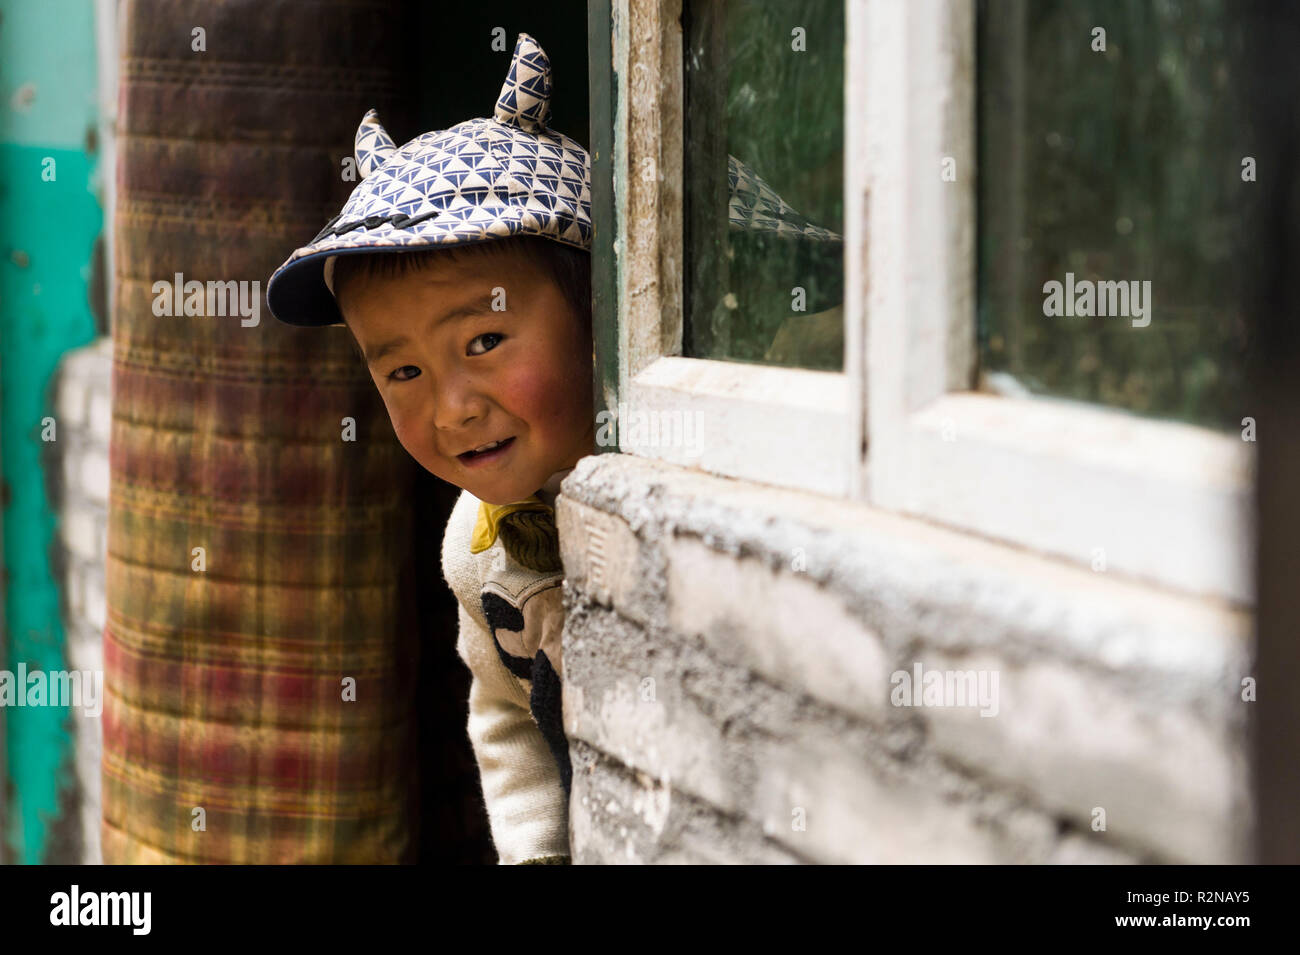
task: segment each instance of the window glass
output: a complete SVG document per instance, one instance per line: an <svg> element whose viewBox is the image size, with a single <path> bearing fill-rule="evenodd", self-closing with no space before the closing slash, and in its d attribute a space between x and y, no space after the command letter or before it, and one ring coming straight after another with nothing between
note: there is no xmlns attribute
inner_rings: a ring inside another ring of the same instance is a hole
<svg viewBox="0 0 1300 955"><path fill-rule="evenodd" d="M686 3L683 18L685 38L684 222L685 254L683 352L687 356L843 371L843 323L842 305L844 7L842 0L791 3L772 0Z"/></svg>
<svg viewBox="0 0 1300 955"><path fill-rule="evenodd" d="M979 4L977 81L979 278L979 356L983 375L1007 375L1031 392L1065 397L1223 429L1239 428L1244 408L1247 331L1239 283L1246 246L1243 230L1255 192L1250 144L1255 141L1239 99L1242 37L1238 19L1226 0L1159 0L1126 4L1103 0L1001 0Z"/></svg>

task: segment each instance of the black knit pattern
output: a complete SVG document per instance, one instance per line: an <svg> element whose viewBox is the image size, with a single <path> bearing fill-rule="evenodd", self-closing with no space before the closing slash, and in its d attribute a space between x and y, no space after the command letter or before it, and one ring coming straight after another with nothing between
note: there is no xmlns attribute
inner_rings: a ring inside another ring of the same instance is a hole
<svg viewBox="0 0 1300 955"><path fill-rule="evenodd" d="M530 696L530 707L534 718L558 765L566 797L570 794L572 772L567 738L563 728L562 697L562 684L544 651L539 650L533 662L532 685Z"/></svg>
<svg viewBox="0 0 1300 955"><path fill-rule="evenodd" d="M562 570L557 529L552 511L532 511L517 511L507 514L500 519L498 532L505 550L519 563L533 571L550 573Z"/></svg>

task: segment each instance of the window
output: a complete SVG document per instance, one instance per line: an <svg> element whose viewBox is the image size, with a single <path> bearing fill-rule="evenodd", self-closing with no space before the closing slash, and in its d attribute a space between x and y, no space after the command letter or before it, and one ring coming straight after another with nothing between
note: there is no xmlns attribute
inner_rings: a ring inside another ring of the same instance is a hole
<svg viewBox="0 0 1300 955"><path fill-rule="evenodd" d="M1251 490L1254 455L1237 430L1231 433L1008 388L978 392L977 302L982 303L984 329L1034 329L1049 353L1071 354L1069 340L1053 338L1049 317L1043 313L1042 287L1066 259L1021 259L1025 273L1010 295L992 266L977 287L977 237L989 247L1005 234L1007 213L984 205L987 220L976 219L976 189L1031 201L1006 162L976 166L976 10L972 0L941 0L904 4L868 1L849 7L849 47L865 53L850 63L846 114L860 117L861 144L846 147L871 161L849 169L848 196L869 195L861 208L870 254L859 285L849 284L845 298L868 297L867 397L870 456L867 498L874 504L1000 539L1101 571L1121 573L1194 593L1251 601ZM1034 52L1035 74L1019 80L1021 90L1081 82L1078 76L1058 76L1062 58ZM1091 240L1088 229L1110 212L1072 209L1080 230L1039 231L1034 241ZM1013 372L1038 376L1047 395L1070 390L1069 379L1023 359ZM1104 270L1141 267L1127 234L1113 226L1112 250L1130 250L1107 261ZM1105 4L1075 42L1089 49L1093 26L1116 22L1116 5ZM978 62L996 63L1001 25L989 24ZM1143 167L1157 174L1185 154L1173 144ZM1093 115L1114 115L1132 104L1107 100L1092 103ZM1130 349L1126 361L1160 373L1153 356ZM1226 346L1201 343L1209 360L1231 364ZM1008 123L979 130L991 152ZM991 8L998 17L1038 5L1010 4ZM1023 305L1031 285L1039 290L1039 311ZM1025 71L1029 63L1004 62L1000 69ZM1081 273L1102 269L1087 255ZM1169 411L1186 400L1170 390ZM1132 233L1148 226L1138 211ZM1171 303L1214 304L1173 296Z"/></svg>
<svg viewBox="0 0 1300 955"><path fill-rule="evenodd" d="M614 5L613 205L619 322L616 373L620 450L742 478L854 500L994 538L1096 569L1241 602L1251 601L1251 449L1237 426L1241 339L1232 294L1219 282L1240 216L1230 198L1236 166L1207 186L1197 164L1228 162L1217 62L1234 54L1223 4L1198 0L1198 14L1226 24L1222 36L1191 37L1139 19L1172 16L1172 0L1149 14L1114 7L1021 2L993 5L981 22L975 0L853 0L803 5L625 0ZM757 172L801 214L842 239L799 258L724 238L719 210L721 155L744 150L763 166ZM843 338L839 366L808 354L781 357L771 350L781 331L813 317L772 312L764 282L783 287L792 274L817 290L818 305L841 299L833 327ZM1150 280L1159 286L1149 327L1122 318L1048 316L1044 284L1080 280ZM843 57L763 70L748 46L771 31L773 48L788 47L795 26L827 28L843 15ZM828 82L827 101L840 96L843 70L842 141L827 117L744 109L747 103L779 100L774 83ZM1163 80L1089 69L1111 61L1090 49L1093 26L1106 24L1117 56L1154 58ZM842 156L840 196L780 139L807 124L810 148ZM1168 141L1144 159L1115 154L1138 131ZM1041 38L1025 48L1036 29L1101 58L1073 62ZM695 444L662 436L673 418L695 420ZM658 434L622 426L640 413L660 422ZM1163 126L1134 105L1179 116ZM1124 36L1140 30L1152 37L1145 48ZM1141 172L1161 188L1133 186Z"/></svg>
<svg viewBox="0 0 1300 955"><path fill-rule="evenodd" d="M1258 141L1247 125L1239 84L1249 69L1241 60L1245 27L1220 0L1116 4L1098 0L1046 3L982 0L978 10L977 73L980 371L1008 376L1025 389L1238 432L1245 408L1246 324L1241 311L1245 215L1259 188L1242 176L1244 146ZM1044 316L1043 284L1055 280L1062 286L1059 314Z"/></svg>
<svg viewBox="0 0 1300 955"><path fill-rule="evenodd" d="M856 333L850 325L850 302L839 308L842 245L848 239L833 228L841 211L835 176L842 112L819 103L816 116L771 115L745 105L775 94L760 64L767 58L784 57L809 101L813 84L841 69L843 3L818 3L816 23L780 4L691 3L685 17L681 0L629 0L614 5L611 72L617 83L611 106L596 105L595 115L608 114L613 128L613 226L619 330L616 372L598 344L597 360L606 411L616 415L616 436L598 431L597 442L616 440L619 450L742 478L843 496L850 492L861 420L860 404L852 400ZM761 168L749 167L777 194L798 197L811 240L780 245L773 236L734 234L720 192L732 150L746 152ZM707 136L693 119L694 146L685 149L684 101L688 88L683 20L700 47L730 43L730 52L692 66L688 87L716 128ZM781 128L810 129L808 143L794 150L779 141ZM814 33L801 40L813 54L792 48L796 26ZM593 274L603 276L599 223ZM795 310L793 290L801 280L807 296ZM820 346L801 328L810 322L820 330ZM689 232L696 255L688 263L683 240ZM594 217L601 222L600 187L594 189ZM817 154L817 168L801 168L802 156ZM688 207L683 182L693 197ZM593 28L593 49L601 42Z"/></svg>
<svg viewBox="0 0 1300 955"><path fill-rule="evenodd" d="M770 0L724 3L687 0L683 8L684 58L684 355L842 371L844 342L842 255L844 17L843 0L817 0L796 5Z"/></svg>

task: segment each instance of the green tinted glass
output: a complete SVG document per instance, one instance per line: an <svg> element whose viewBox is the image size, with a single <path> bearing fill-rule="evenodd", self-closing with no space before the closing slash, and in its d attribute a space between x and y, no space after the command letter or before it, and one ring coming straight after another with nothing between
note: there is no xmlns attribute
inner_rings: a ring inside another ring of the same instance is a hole
<svg viewBox="0 0 1300 955"><path fill-rule="evenodd" d="M685 34L684 355L839 371L843 369L842 297L844 6L842 0L793 4L771 0L737 2L687 2L683 20Z"/></svg>
<svg viewBox="0 0 1300 955"><path fill-rule="evenodd" d="M979 343L982 372L1008 374L1030 390L1223 429L1238 427L1244 409L1246 331L1239 280L1246 246L1243 230L1253 197L1252 134L1239 103L1241 30L1226 0L1157 0L1122 4L1104 0L1003 0L980 4L978 33L979 267Z"/></svg>

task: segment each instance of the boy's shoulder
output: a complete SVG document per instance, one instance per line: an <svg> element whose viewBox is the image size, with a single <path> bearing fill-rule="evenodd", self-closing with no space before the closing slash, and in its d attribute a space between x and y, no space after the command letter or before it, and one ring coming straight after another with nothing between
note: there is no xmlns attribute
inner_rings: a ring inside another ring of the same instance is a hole
<svg viewBox="0 0 1300 955"><path fill-rule="evenodd" d="M478 569L478 564L470 549L475 524L481 502L466 490L462 490L447 521L441 548L441 563L444 577L458 599L480 624L484 624L479 597L482 584Z"/></svg>
<svg viewBox="0 0 1300 955"><path fill-rule="evenodd" d="M474 525L481 502L468 491L462 489L449 516L445 529L442 546L444 570L449 559L462 556L468 559Z"/></svg>

